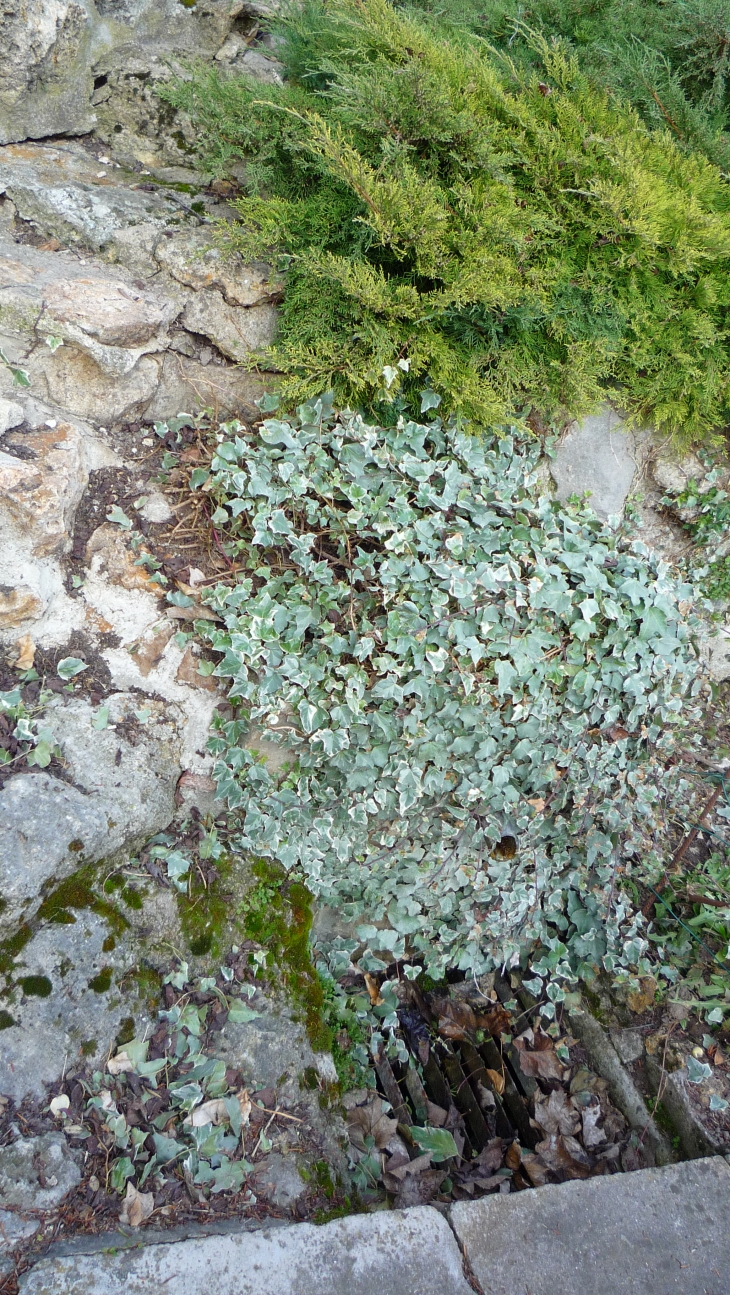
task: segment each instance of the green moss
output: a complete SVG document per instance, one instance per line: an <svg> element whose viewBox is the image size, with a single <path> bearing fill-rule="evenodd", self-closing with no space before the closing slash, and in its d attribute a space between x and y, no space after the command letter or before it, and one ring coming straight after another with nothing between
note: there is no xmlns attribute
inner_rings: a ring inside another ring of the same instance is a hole
<svg viewBox="0 0 730 1295"><path fill-rule="evenodd" d="M79 837L70 842L68 848L69 852L78 853L83 852L84 846L83 842Z"/></svg>
<svg viewBox="0 0 730 1295"><path fill-rule="evenodd" d="M151 1011L156 1011L159 1005L159 999L162 987L162 979L160 973L147 964L142 964L128 971L119 984L119 988L124 994L128 993L132 986L136 986L140 1001ZM135 1025L131 1017L122 1023L121 1029ZM134 1037L134 1032L129 1037Z"/></svg>
<svg viewBox="0 0 730 1295"><path fill-rule="evenodd" d="M128 1017L123 1019L120 1025L119 1031L116 1037L116 1046L120 1047L129 1042L135 1037L136 1029L133 1017Z"/></svg>
<svg viewBox="0 0 730 1295"><path fill-rule="evenodd" d="M112 980L112 968L108 967L104 967L98 975L89 981L89 988L96 993L105 993L109 990Z"/></svg>
<svg viewBox="0 0 730 1295"><path fill-rule="evenodd" d="M91 1039L82 1043L80 1050L83 1057L94 1055L97 1049L97 1039Z"/></svg>
<svg viewBox="0 0 730 1295"><path fill-rule="evenodd" d="M52 983L48 977L37 975L22 977L18 982L24 993L28 996L49 997L52 991Z"/></svg>
<svg viewBox="0 0 730 1295"><path fill-rule="evenodd" d="M42 921L66 922L75 920L69 910L77 909L90 910L105 920L114 935L119 936L129 925L128 921L115 905L105 899L97 886L100 866L87 864L46 894L37 913L37 918ZM109 884L104 882L103 891L107 890Z"/></svg>
<svg viewBox="0 0 730 1295"><path fill-rule="evenodd" d="M121 893L121 898L128 907L139 912L143 907L143 898L137 890L133 886L129 885L124 887Z"/></svg>
<svg viewBox="0 0 730 1295"><path fill-rule="evenodd" d="M301 882L289 880L284 869L270 861L258 860L251 870L259 883L245 899L239 909L246 935L266 948L268 955L267 962L270 967L278 966L296 1007L301 1011L310 1044L315 1051L328 1051L332 1045L332 1033L325 1020L323 986L312 962L310 950L310 936L312 921L312 895Z"/></svg>
<svg viewBox="0 0 730 1295"><path fill-rule="evenodd" d="M102 946L102 951L109 952L113 950L116 946L116 940L113 935L109 935L104 939Z"/></svg>
<svg viewBox="0 0 730 1295"><path fill-rule="evenodd" d="M32 928L27 924L23 924L12 937L0 942L0 973L9 973L12 969L14 960L32 937Z"/></svg>
<svg viewBox="0 0 730 1295"><path fill-rule="evenodd" d="M4 1009L0 1009L0 1031L11 1027L15 1024L15 1020L8 1011Z"/></svg>
<svg viewBox="0 0 730 1295"><path fill-rule="evenodd" d="M191 872L190 893L177 893L178 908L182 929L190 951L195 956L205 956L209 954L216 958L222 956L223 936L230 914L229 903L222 889L230 878L231 870L230 860L224 858L216 861L218 879L205 889L196 871Z"/></svg>

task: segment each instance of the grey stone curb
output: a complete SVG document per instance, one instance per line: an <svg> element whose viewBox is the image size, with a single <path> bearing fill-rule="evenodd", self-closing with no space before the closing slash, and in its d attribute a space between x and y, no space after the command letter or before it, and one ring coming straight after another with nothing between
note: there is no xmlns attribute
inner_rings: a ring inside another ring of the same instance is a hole
<svg viewBox="0 0 730 1295"><path fill-rule="evenodd" d="M491 1295L728 1295L730 1267L730 1164L720 1156L676 1165L563 1184L451 1206L449 1221L432 1206L349 1216L319 1227L309 1224L204 1236L169 1243L142 1235L134 1249L50 1255L21 1278L19 1295L158 1295L169 1290L178 1295L470 1295L477 1289Z"/></svg>

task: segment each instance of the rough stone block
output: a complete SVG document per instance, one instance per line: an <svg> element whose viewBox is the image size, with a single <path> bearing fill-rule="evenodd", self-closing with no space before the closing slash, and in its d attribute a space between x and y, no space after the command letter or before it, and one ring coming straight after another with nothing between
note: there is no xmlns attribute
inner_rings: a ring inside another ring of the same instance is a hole
<svg viewBox="0 0 730 1295"><path fill-rule="evenodd" d="M603 519L621 514L637 468L633 437L624 430L623 419L609 406L605 406L597 414L584 419L573 427L558 448L550 469L557 486L557 496L562 502L575 494L590 492L590 505L598 516Z"/></svg>
<svg viewBox="0 0 730 1295"><path fill-rule="evenodd" d="M352 1216L318 1227L304 1223L290 1228L202 1238L166 1245L155 1245L119 1253L102 1253L44 1259L20 1280L20 1295L107 1295L111 1291L125 1291L126 1295L145 1295L158 1290L174 1290L176 1295L473 1295L462 1273L461 1254L447 1223L435 1209L424 1207L404 1211Z"/></svg>
<svg viewBox="0 0 730 1295"><path fill-rule="evenodd" d="M627 1295L726 1295L730 1270L730 1166L722 1157L715 1157L671 1166L549 1186L508 1196L492 1196L475 1203L457 1203L451 1210L451 1221L485 1295Z"/></svg>

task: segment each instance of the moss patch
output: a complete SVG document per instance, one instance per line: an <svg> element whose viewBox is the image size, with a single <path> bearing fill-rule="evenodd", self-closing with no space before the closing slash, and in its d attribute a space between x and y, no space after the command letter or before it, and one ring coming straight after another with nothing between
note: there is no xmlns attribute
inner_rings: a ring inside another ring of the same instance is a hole
<svg viewBox="0 0 730 1295"><path fill-rule="evenodd" d="M12 937L0 942L0 973L8 974L12 970L13 962L31 938L33 933L30 925L24 923Z"/></svg>
<svg viewBox="0 0 730 1295"><path fill-rule="evenodd" d="M312 921L312 895L300 881L290 881L284 869L272 862L260 860L253 865L253 874L258 883L245 898L238 910L247 937L262 945L267 951L267 967L280 967L286 986L296 1007L301 1012L311 1046L316 1051L328 1051L332 1045L332 1033L324 1018L324 989L311 959L310 936Z"/></svg>
<svg viewBox="0 0 730 1295"><path fill-rule="evenodd" d="M76 919L69 910L76 909L90 910L105 920L114 935L119 936L130 924L115 904L104 898L103 892L113 889L107 881L102 888L97 885L101 865L91 865L87 864L46 894L36 914L39 921L72 922Z"/></svg>
<svg viewBox="0 0 730 1295"><path fill-rule="evenodd" d="M205 888L195 869L191 870L189 893L178 893L177 898L181 926L191 954L197 957L211 956L218 959L223 953L223 935L231 915L229 899L222 890L230 879L232 869L230 860L224 858L216 862L217 879Z"/></svg>
<svg viewBox="0 0 730 1295"><path fill-rule="evenodd" d="M99 974L89 981L89 988L96 993L105 993L109 990L112 980L112 967L104 967Z"/></svg>
<svg viewBox="0 0 730 1295"><path fill-rule="evenodd" d="M0 1031L11 1027L15 1024L15 1021L11 1014L5 1009L0 1009Z"/></svg>
<svg viewBox="0 0 730 1295"><path fill-rule="evenodd" d="M52 983L48 977L37 975L30 975L21 978L18 982L24 993L28 996L49 997L52 991Z"/></svg>

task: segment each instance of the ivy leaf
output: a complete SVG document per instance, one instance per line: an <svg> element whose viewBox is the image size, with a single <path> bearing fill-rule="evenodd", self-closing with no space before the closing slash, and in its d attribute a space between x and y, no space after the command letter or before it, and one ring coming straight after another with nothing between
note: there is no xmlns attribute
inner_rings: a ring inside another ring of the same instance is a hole
<svg viewBox="0 0 730 1295"><path fill-rule="evenodd" d="M114 504L106 515L106 520L119 525L122 529L131 530L133 525L132 521L124 512L119 505Z"/></svg>
<svg viewBox="0 0 730 1295"><path fill-rule="evenodd" d="M458 1149L451 1133L447 1130L441 1128L412 1126L411 1131L414 1140L423 1152L430 1152L433 1163L439 1163L445 1160L458 1155Z"/></svg>
<svg viewBox="0 0 730 1295"><path fill-rule="evenodd" d="M259 1012L255 1011L242 1002L235 1000L229 1000L229 1010L228 1019L233 1023L246 1023L260 1016Z"/></svg>
<svg viewBox="0 0 730 1295"><path fill-rule="evenodd" d="M69 680L73 678L88 668L85 662L78 658L74 657L67 657L59 661L56 668L58 674L62 679Z"/></svg>
<svg viewBox="0 0 730 1295"><path fill-rule="evenodd" d="M695 1084L700 1084L712 1076L712 1069L710 1065L699 1061L694 1056L690 1055L687 1059L687 1068L688 1082Z"/></svg>

